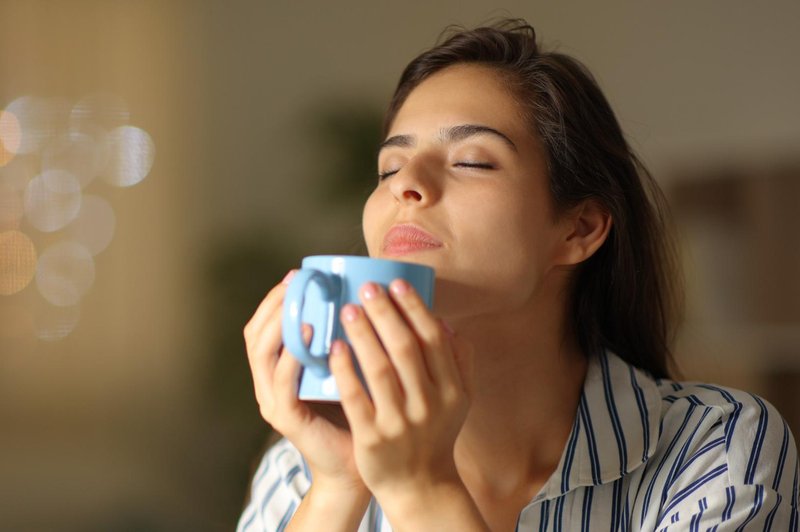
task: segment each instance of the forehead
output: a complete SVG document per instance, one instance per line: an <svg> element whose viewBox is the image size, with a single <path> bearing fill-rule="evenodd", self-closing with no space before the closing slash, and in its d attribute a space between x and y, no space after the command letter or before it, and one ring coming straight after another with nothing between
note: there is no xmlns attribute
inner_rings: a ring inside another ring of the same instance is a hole
<svg viewBox="0 0 800 532"><path fill-rule="evenodd" d="M409 95L397 113L390 129L390 135L414 133L429 128L433 130L463 123L476 123L496 128L511 136L525 135L527 131L521 109L513 97L501 75L496 69L479 65L462 64L448 67L432 75L420 83Z"/></svg>

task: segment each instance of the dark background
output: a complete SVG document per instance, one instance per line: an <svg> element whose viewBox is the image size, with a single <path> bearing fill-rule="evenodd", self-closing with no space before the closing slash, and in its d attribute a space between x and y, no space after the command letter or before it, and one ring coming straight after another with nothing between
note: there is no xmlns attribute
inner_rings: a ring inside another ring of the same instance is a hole
<svg viewBox="0 0 800 532"><path fill-rule="evenodd" d="M35 282L13 295L0 296L0 528L11 530L231 530L245 498L250 469L270 434L255 404L241 331L266 291L307 253L361 253L360 206L375 178L374 152L381 115L402 68L451 22L471 26L497 16L523 16L534 25L544 43L585 61L607 94L630 141L667 192L680 230L689 292L687 315L676 354L687 379L709 380L758 392L777 405L799 433L800 263L800 136L799 3L712 0L707 2L508 2L446 1L433 4L384 2L38 1L0 0L0 109L24 95L58 97L74 103L90 93L109 92L125 99L132 123L150 133L156 149L155 163L145 181L124 190L92 183L92 193L106 197L116 213L116 231L110 247L95 258L95 284L81 302L79 325L60 341L42 341L34 334L39 298ZM44 238L23 222L18 228L39 244ZM0 186L9 179L11 163L0 167Z"/></svg>

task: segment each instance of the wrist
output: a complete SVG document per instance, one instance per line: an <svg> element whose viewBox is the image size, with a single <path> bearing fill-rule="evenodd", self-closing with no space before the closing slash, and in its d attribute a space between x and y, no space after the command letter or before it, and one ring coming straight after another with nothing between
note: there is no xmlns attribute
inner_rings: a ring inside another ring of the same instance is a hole
<svg viewBox="0 0 800 532"><path fill-rule="evenodd" d="M372 496L368 488L360 481L345 481L320 477L314 477L312 474L312 482L306 497L311 496L320 504L326 504L331 503L340 505L344 503L361 504L366 508Z"/></svg>
<svg viewBox="0 0 800 532"><path fill-rule="evenodd" d="M326 479L313 480L310 489L305 495L297 511L290 522L287 531L304 530L353 531L357 529L367 509L371 496L370 492L366 488L348 483L337 482Z"/></svg>
<svg viewBox="0 0 800 532"><path fill-rule="evenodd" d="M459 478L428 483L395 490L390 493L380 494L376 493L377 500L396 532L455 529L469 532L476 531L484 532L489 530L474 501L463 483Z"/></svg>

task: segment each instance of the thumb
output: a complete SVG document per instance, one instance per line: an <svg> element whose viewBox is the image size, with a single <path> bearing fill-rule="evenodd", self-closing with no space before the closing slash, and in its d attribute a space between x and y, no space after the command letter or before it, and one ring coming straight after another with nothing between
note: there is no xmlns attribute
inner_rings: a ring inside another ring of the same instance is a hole
<svg viewBox="0 0 800 532"><path fill-rule="evenodd" d="M313 328L310 324L306 323L302 323L301 330L302 336L304 343L308 346L311 342L313 334Z"/></svg>

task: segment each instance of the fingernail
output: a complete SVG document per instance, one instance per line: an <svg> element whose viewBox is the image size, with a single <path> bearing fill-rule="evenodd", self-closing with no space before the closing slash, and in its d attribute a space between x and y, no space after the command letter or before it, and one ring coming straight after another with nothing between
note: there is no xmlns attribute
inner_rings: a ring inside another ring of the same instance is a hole
<svg viewBox="0 0 800 532"><path fill-rule="evenodd" d="M358 313L355 305L348 304L344 306L342 310L342 314L345 321L352 322L357 318Z"/></svg>
<svg viewBox="0 0 800 532"><path fill-rule="evenodd" d="M390 288L394 294L402 296L409 292L409 284L405 280L401 279L397 279L391 282Z"/></svg>
<svg viewBox="0 0 800 532"><path fill-rule="evenodd" d="M281 282L283 283L281 284L288 284L296 273L297 270L293 269L288 272Z"/></svg>
<svg viewBox="0 0 800 532"><path fill-rule="evenodd" d="M340 340L335 340L332 345L331 348L331 356L336 356L342 352L343 350L343 342Z"/></svg>
<svg viewBox="0 0 800 532"><path fill-rule="evenodd" d="M365 299L370 300L374 299L378 294L380 289L379 289L378 285L372 282L364 284L363 290L363 294Z"/></svg>

